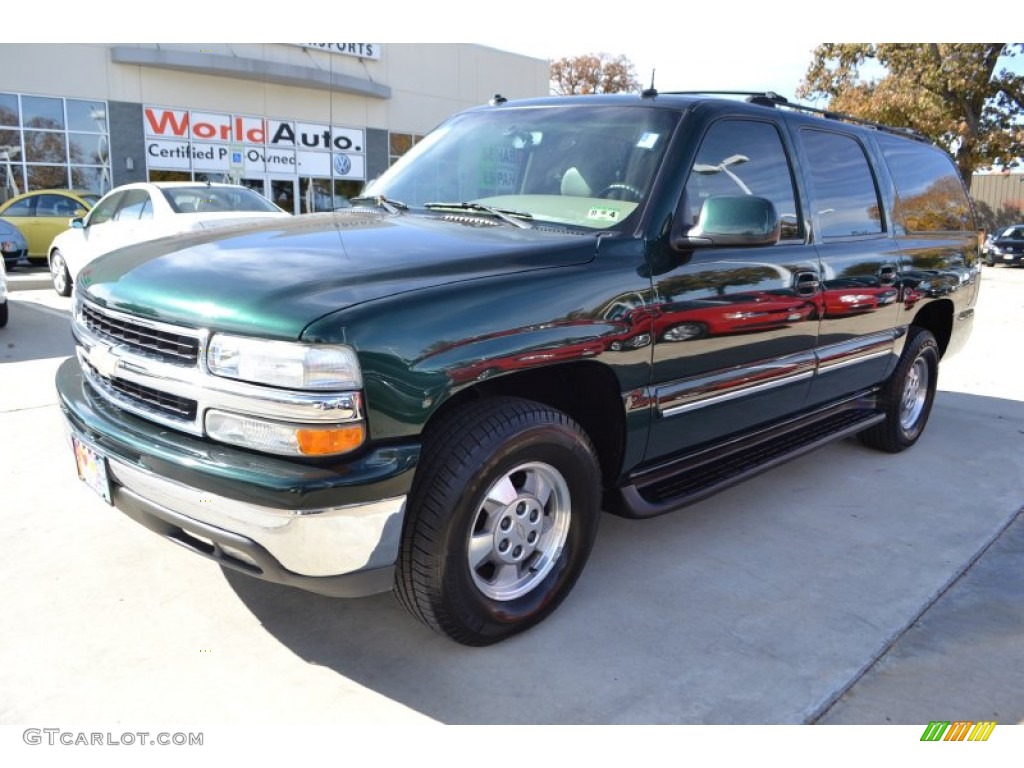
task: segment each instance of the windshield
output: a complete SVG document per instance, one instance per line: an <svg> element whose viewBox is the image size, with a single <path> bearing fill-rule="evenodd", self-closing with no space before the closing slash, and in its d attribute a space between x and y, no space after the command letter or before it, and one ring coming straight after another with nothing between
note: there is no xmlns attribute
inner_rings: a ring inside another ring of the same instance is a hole
<svg viewBox="0 0 1024 768"><path fill-rule="evenodd" d="M541 221L598 229L610 228L624 221L647 195L679 114L668 110L641 107L563 106L559 107L500 109L460 114L430 134L384 174L369 184L363 195L401 202L413 209L429 207L434 210L474 203L474 213L486 212L484 207Z"/></svg>

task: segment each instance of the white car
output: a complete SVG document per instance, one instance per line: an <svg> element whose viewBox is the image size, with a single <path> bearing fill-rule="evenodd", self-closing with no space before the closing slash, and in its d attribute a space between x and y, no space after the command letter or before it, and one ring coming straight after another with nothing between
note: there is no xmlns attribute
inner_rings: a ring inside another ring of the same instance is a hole
<svg viewBox="0 0 1024 768"><path fill-rule="evenodd" d="M274 217L287 217L291 215L257 193L243 186L197 182L151 182L126 184L112 190L99 200L86 216L70 220L71 227L54 238L49 250L48 259L54 288L61 296L69 296L79 272L94 259L106 253L128 245L188 231L235 223L241 220Z"/></svg>

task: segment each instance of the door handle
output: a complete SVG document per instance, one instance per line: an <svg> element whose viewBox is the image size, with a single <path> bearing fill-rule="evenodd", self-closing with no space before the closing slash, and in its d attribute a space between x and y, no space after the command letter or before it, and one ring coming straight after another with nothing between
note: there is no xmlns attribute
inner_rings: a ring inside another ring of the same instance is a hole
<svg viewBox="0 0 1024 768"><path fill-rule="evenodd" d="M890 264L885 264L879 270L879 282L883 285L891 285L896 282L897 270L895 266Z"/></svg>
<svg viewBox="0 0 1024 768"><path fill-rule="evenodd" d="M799 272L794 275L794 289L798 296L808 296L816 294L820 287L820 283L817 272Z"/></svg>

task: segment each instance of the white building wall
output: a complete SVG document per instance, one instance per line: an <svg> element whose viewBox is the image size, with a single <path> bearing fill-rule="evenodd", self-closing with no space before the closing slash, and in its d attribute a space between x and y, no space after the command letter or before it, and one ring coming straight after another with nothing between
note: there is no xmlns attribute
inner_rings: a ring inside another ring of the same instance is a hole
<svg viewBox="0 0 1024 768"><path fill-rule="evenodd" d="M123 46L215 55L317 68L388 86L392 97L384 99L196 73L111 62L108 45L99 44L0 44L1 90L33 94L120 101L382 128L422 134L456 111L488 101L497 92L509 98L540 96L548 92L548 62L473 44L445 43L441 44L379 44L380 60L360 59L297 46L277 44L140 44Z"/></svg>

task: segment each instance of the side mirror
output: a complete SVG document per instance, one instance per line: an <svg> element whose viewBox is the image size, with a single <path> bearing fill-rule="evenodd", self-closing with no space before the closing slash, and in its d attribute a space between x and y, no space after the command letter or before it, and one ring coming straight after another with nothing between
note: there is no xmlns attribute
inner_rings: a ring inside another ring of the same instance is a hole
<svg viewBox="0 0 1024 768"><path fill-rule="evenodd" d="M69 227L76 229L85 229L84 217L78 216L69 220Z"/></svg>
<svg viewBox="0 0 1024 768"><path fill-rule="evenodd" d="M74 212L74 216L80 218L84 218L88 211L83 208L76 208Z"/></svg>
<svg viewBox="0 0 1024 768"><path fill-rule="evenodd" d="M742 196L715 196L705 199L699 213L697 223L685 230L680 221L672 238L672 246L679 250L723 246L743 247L773 245L779 241L781 234L781 221L773 203L765 198L746 195Z"/></svg>

